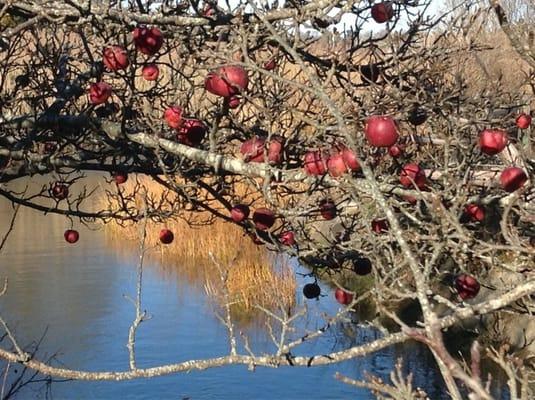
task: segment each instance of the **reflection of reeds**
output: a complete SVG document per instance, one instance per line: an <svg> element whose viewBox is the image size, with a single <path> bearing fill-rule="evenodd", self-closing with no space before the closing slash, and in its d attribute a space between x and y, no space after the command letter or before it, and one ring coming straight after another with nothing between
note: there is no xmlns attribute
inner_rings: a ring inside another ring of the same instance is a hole
<svg viewBox="0 0 535 400"><path fill-rule="evenodd" d="M211 297L220 305L224 300L221 274L210 255L223 267L223 275L227 274L226 284L232 308L238 318L249 318L255 311L257 305L273 310L281 308L288 309L294 305L295 299L296 281L291 267L285 263L283 258L271 256L263 247L255 245L249 237L245 236L240 228L230 223L216 219L208 226L192 227L183 219L166 220L165 225L151 221L147 222L147 246L158 246L161 251L152 251L147 255L151 261L155 261L166 267L173 266L180 274L181 278L200 288L204 286ZM119 242L127 255L134 249L139 239L139 224L123 226L112 222L105 225L109 245L114 246ZM164 227L173 231L175 238L170 245L159 245L158 232ZM144 184L149 193L156 195L163 190L159 185L145 181ZM132 179L122 186L127 193L133 189ZM131 245L124 248L125 240ZM106 198L101 200L108 205Z"/></svg>

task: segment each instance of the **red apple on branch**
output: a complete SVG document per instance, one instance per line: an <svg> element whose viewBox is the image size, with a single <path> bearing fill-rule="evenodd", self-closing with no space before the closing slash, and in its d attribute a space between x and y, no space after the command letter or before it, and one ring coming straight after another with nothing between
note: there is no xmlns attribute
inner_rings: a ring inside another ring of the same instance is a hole
<svg viewBox="0 0 535 400"><path fill-rule="evenodd" d="M150 81L154 81L158 79L159 75L159 67L155 64L146 64L142 69L142 76L145 80Z"/></svg>
<svg viewBox="0 0 535 400"><path fill-rule="evenodd" d="M357 171L361 169L360 165L358 162L354 151L349 148L344 146L342 149L341 153L344 161L346 165L349 169L353 171Z"/></svg>
<svg viewBox="0 0 535 400"><path fill-rule="evenodd" d="M129 62L127 50L120 46L109 46L104 48L103 53L103 62L106 67L111 71L125 70L129 66Z"/></svg>
<svg viewBox="0 0 535 400"><path fill-rule="evenodd" d="M177 129L181 126L182 122L182 110L180 107L176 106L169 106L164 112L164 118L170 128Z"/></svg>
<svg viewBox="0 0 535 400"><path fill-rule="evenodd" d="M412 187L414 183L421 190L425 188L426 184L426 179L425 172L418 164L414 163L409 163L404 166L401 171L400 176L400 181L403 186L407 188Z"/></svg>
<svg viewBox="0 0 535 400"><path fill-rule="evenodd" d="M471 204L466 205L464 209L464 214L472 221L483 221L485 218L485 210L483 206L478 204L471 203Z"/></svg>
<svg viewBox="0 0 535 400"><path fill-rule="evenodd" d="M240 151L246 162L264 162L265 160L264 152L265 152L266 141L264 138L254 137L241 144ZM267 145L268 146L267 150L268 162L271 164L276 164L280 163L282 155L282 138L274 136L270 139Z"/></svg>
<svg viewBox="0 0 535 400"><path fill-rule="evenodd" d="M159 51L163 44L164 40L163 36L161 32L158 28L154 27L139 26L134 29L133 34L133 38L134 44L138 51L149 56L153 55Z"/></svg>
<svg viewBox="0 0 535 400"><path fill-rule="evenodd" d="M181 143L185 144L189 146L198 146L202 141L206 135L207 129L203 122L199 120L195 119L184 119L180 124L177 135L177 140Z"/></svg>
<svg viewBox="0 0 535 400"><path fill-rule="evenodd" d="M320 202L320 213L322 217L326 220L331 220L335 218L337 214L337 210L336 206L333 201L326 199L325 199Z"/></svg>
<svg viewBox="0 0 535 400"><path fill-rule="evenodd" d="M315 151L311 151L306 153L304 157L304 168L306 173L313 176L322 175L326 173L327 169L326 160L323 154L320 150Z"/></svg>
<svg viewBox="0 0 535 400"><path fill-rule="evenodd" d="M174 239L174 235L172 231L168 229L164 228L163 230L162 228L159 234L159 238L160 242L164 244L168 244L172 243Z"/></svg>
<svg viewBox="0 0 535 400"><path fill-rule="evenodd" d="M290 231L285 231L280 234L279 239L280 243L287 246L294 246L296 242L295 240L295 236L294 232Z"/></svg>
<svg viewBox="0 0 535 400"><path fill-rule="evenodd" d="M127 173L119 172L117 172L113 174L113 177L117 185L123 184L127 181L128 177Z"/></svg>
<svg viewBox="0 0 535 400"><path fill-rule="evenodd" d="M506 131L498 129L486 129L480 133L479 140L479 144L482 152L489 155L494 155L499 153L507 146L508 142L508 135Z"/></svg>
<svg viewBox="0 0 535 400"><path fill-rule="evenodd" d="M519 129L527 129L531 125L532 119L531 115L524 113L522 113L517 116L516 120L516 124Z"/></svg>
<svg viewBox="0 0 535 400"><path fill-rule="evenodd" d="M388 231L389 227L387 220L383 219L374 219L371 224L372 230L374 232L378 234L380 234Z"/></svg>
<svg viewBox="0 0 535 400"><path fill-rule="evenodd" d="M330 156L327 160L327 168L331 176L335 177L339 177L347 172L347 167L342 154L338 153Z"/></svg>
<svg viewBox="0 0 535 400"><path fill-rule="evenodd" d="M243 156L246 162L264 162L264 151L265 139L257 137L252 138L242 143L240 147L240 152Z"/></svg>
<svg viewBox="0 0 535 400"><path fill-rule="evenodd" d="M234 206L233 206L231 210L231 217L233 221L238 223L242 222L247 219L250 213L250 210L248 206L243 204L238 204Z"/></svg>
<svg viewBox="0 0 535 400"><path fill-rule="evenodd" d="M326 161L326 166L328 171L330 175L334 177L338 177L344 174L349 170L356 171L360 170L360 166L357 160L355 153L349 148L342 144L337 144L331 149L331 153L328 157ZM312 161L314 161L312 156L309 156ZM320 156L317 153L315 156L316 157ZM321 169L321 165L320 167L317 169Z"/></svg>
<svg viewBox="0 0 535 400"><path fill-rule="evenodd" d="M214 15L215 15L216 11L215 10L210 4L206 4L203 9L202 11L202 15L205 17L210 17Z"/></svg>
<svg viewBox="0 0 535 400"><path fill-rule="evenodd" d="M277 62L275 58L272 58L268 60L263 64L263 68L268 71L270 71L274 70L277 66Z"/></svg>
<svg viewBox="0 0 535 400"><path fill-rule="evenodd" d="M226 98L236 95L246 90L249 82L247 71L243 68L239 66L224 66L219 68L215 71L209 72L205 80L205 89L211 93Z"/></svg>
<svg viewBox="0 0 535 400"><path fill-rule="evenodd" d="M403 198L405 201L412 205L415 205L417 202L419 200L415 197L411 195L404 195Z"/></svg>
<svg viewBox="0 0 535 400"><path fill-rule="evenodd" d="M283 147L283 138L277 135L271 137L268 143L268 162L273 165L279 165L282 159Z"/></svg>
<svg viewBox="0 0 535 400"><path fill-rule="evenodd" d="M335 298L337 302L343 305L347 305L351 303L353 300L353 294L350 293L338 287L335 291Z"/></svg>
<svg viewBox="0 0 535 400"><path fill-rule="evenodd" d="M402 146L395 144L397 145L390 146L388 151L391 157L396 158L400 157L403 153L403 151Z"/></svg>
<svg viewBox="0 0 535 400"><path fill-rule="evenodd" d="M241 101L239 97L235 96L230 96L232 97L228 98L228 107L231 109L235 109L240 105Z"/></svg>
<svg viewBox="0 0 535 400"><path fill-rule="evenodd" d="M68 197L69 193L69 189L67 185L59 182L57 182L53 185L52 190L52 196L58 200L62 200Z"/></svg>
<svg viewBox="0 0 535 400"><path fill-rule="evenodd" d="M392 2L388 1L377 3L372 6L371 11L372 18L378 23L384 23L392 19L394 15L394 11L393 7Z"/></svg>
<svg viewBox="0 0 535 400"><path fill-rule="evenodd" d="M273 211L269 209L265 208L259 208L254 211L252 219L255 225L256 229L261 230L266 230L270 228L274 225L275 221L275 215Z"/></svg>
<svg viewBox="0 0 535 400"><path fill-rule="evenodd" d="M105 103L112 93L112 87L108 84L104 82L98 82L90 84L89 93L89 99L92 104L96 105L100 104Z"/></svg>
<svg viewBox="0 0 535 400"><path fill-rule="evenodd" d="M501 172L500 178L500 182L503 189L508 192L513 192L518 189L522 187L527 181L528 177L524 170L518 167L508 167Z"/></svg>
<svg viewBox="0 0 535 400"><path fill-rule="evenodd" d="M464 300L471 299L477 296L480 289L480 285L476 278L470 275L464 273L457 276L454 283L456 289L460 297Z"/></svg>
<svg viewBox="0 0 535 400"><path fill-rule="evenodd" d="M369 117L366 122L365 135L368 141L372 146L379 147L389 147L395 144L399 137L397 125L394 119L388 116L383 116L379 115Z"/></svg>
<svg viewBox="0 0 535 400"><path fill-rule="evenodd" d="M64 232L64 238L68 243L72 244L76 243L79 239L79 235L78 231L69 229Z"/></svg>

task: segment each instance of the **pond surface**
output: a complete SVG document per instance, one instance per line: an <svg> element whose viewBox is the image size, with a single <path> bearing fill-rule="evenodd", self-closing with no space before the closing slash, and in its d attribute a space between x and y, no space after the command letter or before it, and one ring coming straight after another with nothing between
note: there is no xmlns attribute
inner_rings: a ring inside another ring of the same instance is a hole
<svg viewBox="0 0 535 400"><path fill-rule="evenodd" d="M0 300L0 311L23 346L46 334L38 352L41 357L57 353L57 364L73 369L90 370L128 370L127 334L134 315L134 307L123 295L135 295L137 254L125 255L114 251L121 243L110 244L103 231L75 225L80 232L80 241L72 246L63 240L63 232L71 226L69 220L62 216L48 215L21 208L13 231L6 246L0 255L0 278L9 277L9 290ZM362 399L375 398L369 392L339 382L332 377L338 371L354 379L363 378L366 371L387 379L397 359L403 356L405 372L413 372L415 385L424 388L432 399L446 398L441 378L436 374L432 356L420 346L408 344L389 348L367 357L353 360L336 365L308 368L283 367L278 369L258 368L253 373L244 366L234 366L157 378L120 382L96 382L72 381L52 384L51 391L54 399L316 399ZM148 262L144 271L144 307L153 317L139 326L137 342L138 367L144 367L228 354L228 343L225 329L215 316L210 302L203 288L193 287L180 277L180 271L164 269L159 265ZM352 328L346 324L336 326L320 339L304 346L297 354L325 353L346 348L379 337L378 333L368 328ZM334 314L338 308L328 287L321 287L328 296L308 302L310 315L298 323L300 329L311 329L322 325L321 313ZM252 350L261 353L272 349L268 336L260 323L242 329L250 337ZM4 235L12 214L11 204L0 201L0 233ZM45 393L28 386L17 398L44 398ZM8 381L17 377L11 368ZM298 275L301 288L306 279ZM296 272L306 272L296 265Z"/></svg>

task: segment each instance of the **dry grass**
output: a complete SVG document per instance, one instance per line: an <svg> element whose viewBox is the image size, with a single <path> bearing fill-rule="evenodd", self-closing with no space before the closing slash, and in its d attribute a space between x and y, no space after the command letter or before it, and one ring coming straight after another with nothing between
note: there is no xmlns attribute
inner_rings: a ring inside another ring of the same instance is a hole
<svg viewBox="0 0 535 400"><path fill-rule="evenodd" d="M266 249L253 243L249 237L245 236L240 228L224 221L217 219L207 226L193 227L188 224L186 215L182 216L186 219L167 220L165 225L151 221L147 222L147 246L153 246L156 251L149 252L149 260L157 263L166 268L173 268L179 272L181 279L185 279L191 284L200 288L204 287L209 295L220 305L224 304L225 286L221 277L226 275L226 287L234 314L241 319L248 319L258 311L257 305L272 310L291 308L295 302L296 281L292 270L283 256L271 256ZM141 224L125 226L110 221L105 227L108 244L130 256L139 243ZM159 232L164 227L173 231L175 238L170 245L161 245L158 238ZM156 184L146 181L144 184L150 194L158 194L162 189ZM126 192L132 191L133 185L130 179L123 187ZM125 237L130 246L123 247Z"/></svg>

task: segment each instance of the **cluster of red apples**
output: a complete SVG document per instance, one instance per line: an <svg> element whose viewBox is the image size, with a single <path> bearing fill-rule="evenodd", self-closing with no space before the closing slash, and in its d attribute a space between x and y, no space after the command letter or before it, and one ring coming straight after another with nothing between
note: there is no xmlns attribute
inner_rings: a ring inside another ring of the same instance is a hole
<svg viewBox="0 0 535 400"><path fill-rule="evenodd" d="M485 129L480 133L479 140L479 146L482 153L491 156L497 155L506 149L509 143L509 135L505 130L499 129ZM528 178L527 174L522 168L515 166L509 166L502 171L499 178L500 184L503 190L510 193L519 189L527 182ZM483 205L471 203L465 207L464 213L470 220L482 222L485 218L485 209ZM527 129L531 125L532 117L524 113L520 113L516 119L516 126L520 129Z"/></svg>
<svg viewBox="0 0 535 400"><path fill-rule="evenodd" d="M273 227L276 221L276 215L272 210L263 207L255 210L252 216L252 222L255 228L260 231L265 231ZM238 204L233 206L230 212L230 218L237 223L244 223L249 218L250 212L250 208L244 204ZM278 235L278 239L281 244L287 246L294 246L296 242L295 239L295 234L291 231L284 231ZM252 236L254 243L263 244L254 233Z"/></svg>
<svg viewBox="0 0 535 400"><path fill-rule="evenodd" d="M353 151L344 146L336 146L329 152L317 150L308 152L304 158L304 169L308 175L323 175L327 173L334 177L340 176L348 171L356 171L360 168ZM365 129L365 135L368 142L371 146L379 148L388 148L390 155L394 157L398 156L402 150L396 143L399 137L397 122L389 116L371 116L367 121ZM492 156L498 154L506 148L509 141L507 132L499 129L486 129L479 134L479 146L482 153ZM401 168L399 179L401 185L407 188L415 187L421 190L426 190L427 180L424 170L416 163L408 163ZM507 192L513 192L521 188L527 182L527 174L519 167L511 166L505 168L500 175L501 188ZM480 285L475 277L465 274L461 274L456 277L454 285L461 299L465 300L473 298L479 293ZM473 221L484 221L485 214L483 206L476 204L468 204L464 211ZM324 200L320 205L320 214L327 220L335 218L336 214L336 207L332 201ZM345 305L350 304L354 296L340 288L335 291L335 296L338 302ZM319 296L319 286L315 284L306 284L303 291L306 298L314 298ZM526 114L520 114L516 120L517 128L526 129L531 125L531 117ZM385 220L373 220L372 225L372 230L377 233L382 233L388 230L388 225Z"/></svg>
<svg viewBox="0 0 535 400"><path fill-rule="evenodd" d="M360 168L355 152L343 143L336 143L331 148L311 150L304 155L303 164L304 171L310 176L321 176L327 174L336 179L349 172L358 172ZM226 65L208 73L203 86L207 91L224 99L224 104L230 108L237 108L240 103L240 95L248 88L249 80L247 72L242 66ZM403 147L397 143L399 138L399 128L395 119L386 115L373 115L367 119L364 134L370 146L378 148L386 148L391 156L397 158L403 153ZM276 135L267 138L255 136L241 143L240 152L245 162L256 162L277 165L283 161L284 137ZM184 118L182 107L173 104L164 111L164 119L169 127L175 131L178 142L190 146L198 146L206 136L207 126L196 118ZM163 45L163 36L159 29L141 26L133 30L133 42L137 51L149 56L155 55ZM479 146L482 153L492 156L505 150L510 141L507 132L500 129L484 129L479 136ZM417 163L407 163L400 169L399 182L404 187L427 191L427 179L424 169ZM120 46L107 46L103 52L103 63L109 71L115 72L127 69L130 64L128 51ZM499 179L502 190L513 193L524 185L528 178L524 170L515 166L509 166L502 171ZM475 297L479 291L478 279L462 273L455 280L455 288L463 300ZM258 208L253 212L252 223L257 230L266 231L274 226L276 219L275 213L267 208ZM89 99L92 104L102 104L112 95L112 88L107 82L97 82L90 85ZM394 16L393 2L386 1L374 4L371 8L371 16L378 23L389 22ZM230 210L230 218L237 223L244 223L249 217L250 211L248 205L238 204ZM473 221L482 221L486 218L483 205L471 203L465 206L464 213ZM319 204L319 212L324 219L329 220L337 216L336 206L332 200L326 199ZM155 63L147 63L142 67L141 74L148 82L158 80L159 70ZM58 201L68 197L68 186L57 182L52 189L52 194ZM293 231L284 231L278 235L279 243L293 247L296 243ZM352 303L353 295L339 288L334 292L338 302L345 305ZM379 234L388 231L388 225L385 220L373 220L372 231ZM531 116L522 113L515 121L519 129L527 129L531 123ZM318 297L320 293L318 284L307 284L304 293L307 298ZM175 238L169 229L162 229L159 238L162 243L169 244ZM74 243L79 240L78 231L67 230L64 235L67 242ZM117 172L113 176L118 185L127 181L127 173ZM270 60L263 66L267 71L276 67L275 60ZM254 233L255 242L262 243Z"/></svg>
<svg viewBox="0 0 535 400"><path fill-rule="evenodd" d="M462 273L455 277L453 285L459 296L462 300L468 300L476 297L480 290L480 284L476 278L468 274ZM342 305L346 306L352 303L354 299L354 294L342 288L337 288L334 293L335 300ZM308 299L313 299L318 298L321 294L321 290L318 284L315 282L306 284L303 288L303 295Z"/></svg>
<svg viewBox="0 0 535 400"><path fill-rule="evenodd" d="M136 50L148 56L153 56L160 50L164 42L163 36L160 30L155 27L150 28L145 26L135 27L132 33L133 41ZM128 50L122 46L112 45L104 48L102 55L102 60L105 67L112 72L116 72L127 69L130 65ZM96 105L105 103L112 94L113 88L109 83L102 81L90 84L89 93L89 102ZM159 68L157 64L153 63L147 63L142 67L141 74L146 81L154 81L158 79L159 73Z"/></svg>
<svg viewBox="0 0 535 400"><path fill-rule="evenodd" d="M235 108L239 105L240 101L238 94L246 90L248 85L249 80L247 72L243 67L230 65L223 66L214 71L209 72L205 80L204 86L207 91L211 93L224 98L229 108ZM176 137L179 142L189 146L198 146L205 137L207 129L204 123L198 119L190 118L183 118L183 112L181 107L175 105L167 108L164 113L164 118L169 127L177 131Z"/></svg>
<svg viewBox="0 0 535 400"><path fill-rule="evenodd" d="M352 260L353 267L353 271L358 275L363 276L370 274L372 271L372 263L368 258L364 257L358 257ZM348 291L341 288L337 288L334 293L334 296L337 302L343 305L348 305L352 303L354 298L354 294ZM308 299L317 299L321 294L321 289L317 282L312 283L304 284L303 291L303 295Z"/></svg>

